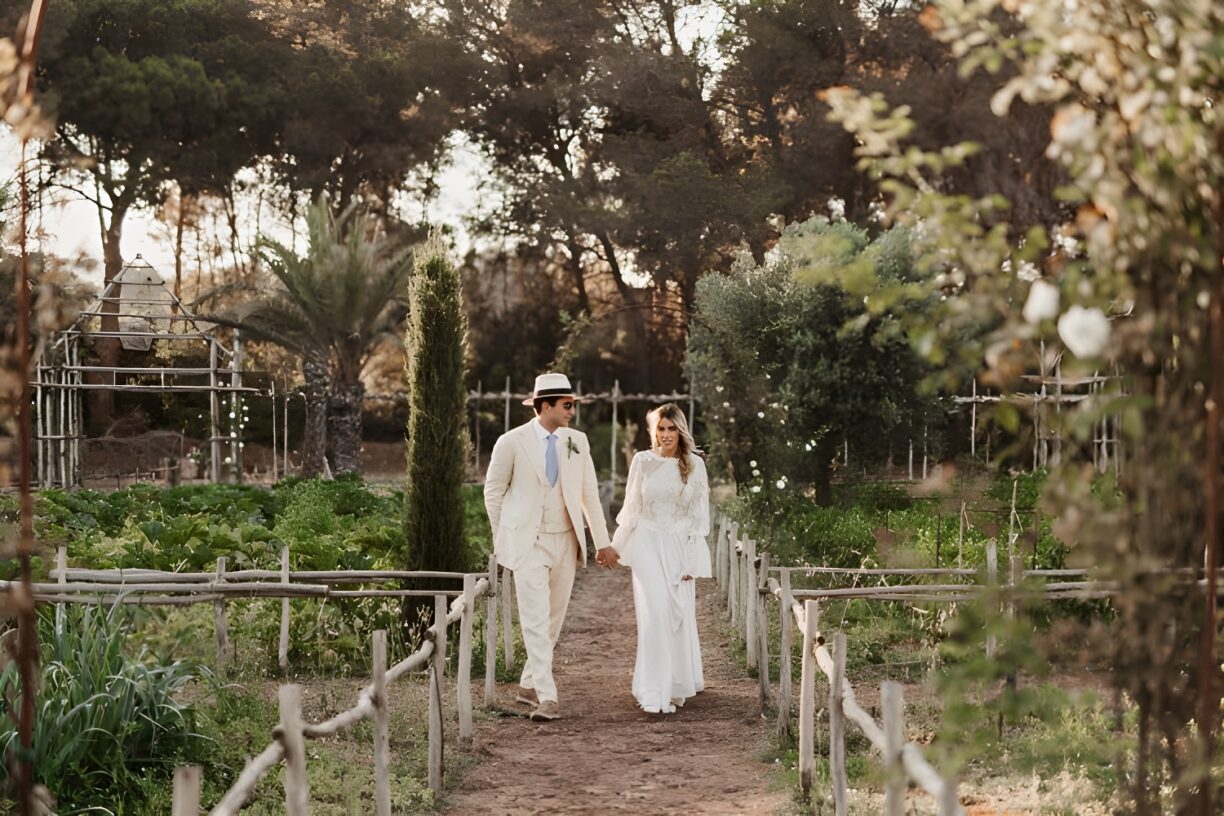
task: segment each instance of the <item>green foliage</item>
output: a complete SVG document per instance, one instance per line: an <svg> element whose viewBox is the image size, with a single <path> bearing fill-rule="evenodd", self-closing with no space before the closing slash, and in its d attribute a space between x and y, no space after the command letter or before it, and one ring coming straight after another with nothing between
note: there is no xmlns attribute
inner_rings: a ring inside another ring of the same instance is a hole
<svg viewBox="0 0 1224 816"><path fill-rule="evenodd" d="M819 218L788 228L774 259L760 266L743 257L729 275L705 277L697 286L697 310L690 332L686 367L700 398L711 407L704 417L718 448L728 451L736 480L743 483L762 477L765 489L784 480L792 490L813 485L822 501L829 501L833 458L845 441L868 457L886 447L890 432L907 427L926 405L917 390L923 367L909 347L896 313L927 309L925 295L920 295L905 233L889 234L873 241L858 227Z"/></svg>
<svg viewBox="0 0 1224 816"><path fill-rule="evenodd" d="M397 490L385 495L373 492L354 476L343 476L333 480L284 480L273 489L232 485L199 485L162 489L142 484L115 492L47 490L39 493L35 503L37 536L47 544L66 543L70 566L97 568L137 568L212 572L217 558L225 555L231 569L279 569L282 546L289 546L291 567L296 570L401 569L404 549L403 496ZM393 599L334 599L322 603L306 600L292 602L290 662L300 672L365 673L371 633L380 627L391 633L391 655L402 653L399 604ZM141 610L150 625L141 627L140 642L167 659L186 657L203 661L213 660L211 609L197 608ZM279 601L249 599L230 604L231 638L242 659L275 670L279 631ZM485 566L492 547L479 486L463 488L457 500L472 529L471 554L478 569ZM0 523L16 518L16 499L12 495L0 497ZM13 561L2 561L0 575L10 575L17 568ZM44 577L50 561L37 558L35 572Z"/></svg>
<svg viewBox="0 0 1224 816"><path fill-rule="evenodd" d="M973 758L985 753L1000 753L1003 749L1001 726L1013 726L1032 718L1049 715L1049 710L1039 705L1039 698L1031 681L1021 684L1007 681L1022 672L1029 678L1040 678L1048 674L1048 666L1032 643L1033 627L1021 615L1012 620L1001 615L1002 604L1011 602L1003 593L997 593L975 602L958 605L946 625L946 636L940 643L941 666L934 678L945 705L939 735L939 749L947 763L939 767L951 770L961 768ZM994 657L986 657L987 637L998 639Z"/></svg>
<svg viewBox="0 0 1224 816"><path fill-rule="evenodd" d="M405 547L404 560L410 570L462 570L471 565L465 534L465 515L462 494L468 451L464 354L466 335L459 276L440 245L434 241L420 255L411 288L410 322L406 337L409 402L407 476L404 504Z"/></svg>
<svg viewBox="0 0 1224 816"><path fill-rule="evenodd" d="M140 796L148 779L159 779L165 785L174 766L200 749L204 738L198 733L194 708L179 701L180 693L195 675L183 662L157 662L142 651L130 657L126 652L128 623L122 607L110 608L67 606L63 631L56 632L52 616L42 616L39 627L43 651L42 680L35 720L33 765L37 779L56 795L60 809L97 803L100 796L112 802ZM0 699L7 700L18 684L16 663L9 663L0 676ZM7 710L0 722L0 744L7 755L18 734Z"/></svg>

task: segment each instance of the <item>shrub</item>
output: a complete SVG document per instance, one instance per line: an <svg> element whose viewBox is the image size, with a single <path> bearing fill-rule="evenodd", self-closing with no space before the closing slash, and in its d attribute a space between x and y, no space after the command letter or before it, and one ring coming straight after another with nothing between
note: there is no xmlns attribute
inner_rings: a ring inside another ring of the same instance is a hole
<svg viewBox="0 0 1224 816"><path fill-rule="evenodd" d="M175 696L194 676L183 662L155 662L143 650L133 657L125 655L127 635L126 616L117 604L109 610L97 607L68 607L64 630L57 633L49 615L40 619L40 639L44 646L41 688L35 720L33 765L36 778L56 795L60 809L99 804L98 796L105 796L109 803L139 796L149 775L168 777L178 760L201 748L203 738L196 733L193 708L175 700ZM0 699L7 701L18 682L15 664L10 664L0 676ZM0 743L5 749L18 737L10 717L0 720Z"/></svg>
<svg viewBox="0 0 1224 816"><path fill-rule="evenodd" d="M897 315L925 308L926 289L918 287L905 233L892 232L872 241L856 226L815 218L787 229L774 256L759 266L747 255L736 262L730 274L705 276L698 283L685 366L706 410L704 418L714 443L730 459L736 481L743 483L759 468L772 481L784 476L793 485L813 488L822 504L830 500L832 462L845 440L863 457L887 450L891 431L907 428L911 417L922 415L929 401L917 392L925 367L911 348Z"/></svg>

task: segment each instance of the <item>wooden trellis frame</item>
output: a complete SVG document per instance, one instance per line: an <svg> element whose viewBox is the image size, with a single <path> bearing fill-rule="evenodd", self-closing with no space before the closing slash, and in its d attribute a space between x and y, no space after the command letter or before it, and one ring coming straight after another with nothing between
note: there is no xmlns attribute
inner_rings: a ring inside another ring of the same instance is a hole
<svg viewBox="0 0 1224 816"><path fill-rule="evenodd" d="M227 434L222 428L222 413L227 399L232 413L237 413L240 395L265 396L264 390L242 385L243 350L240 334L235 331L232 345L226 345L171 292L150 264L138 254L106 287L91 307L81 312L75 326L54 335L36 366L33 386L36 418L35 433L37 480L42 487L77 487L83 484L83 394L89 390L154 393L207 393L209 397L210 482L222 481L222 455L228 455L233 473L241 474L242 425L235 421ZM206 343L210 362L207 368L179 368L159 366L83 366L81 344L85 339L101 337L151 348L154 342ZM205 378L207 382L182 382L182 378ZM101 378L110 382L86 382L87 377Z"/></svg>

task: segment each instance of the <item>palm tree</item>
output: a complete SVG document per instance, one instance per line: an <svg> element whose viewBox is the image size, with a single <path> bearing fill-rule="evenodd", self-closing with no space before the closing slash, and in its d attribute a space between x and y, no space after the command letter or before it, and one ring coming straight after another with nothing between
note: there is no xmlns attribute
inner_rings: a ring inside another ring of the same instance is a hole
<svg viewBox="0 0 1224 816"><path fill-rule="evenodd" d="M301 357L307 397L307 420L303 473L312 476L322 469L322 453L330 441L335 472L359 472L364 392L361 374L372 352L385 340L399 341L400 329L407 314L406 296L412 268L411 249L387 236L375 219L350 207L334 217L324 194L307 211L308 248L301 258L291 248L265 237L258 242L259 256L280 284L272 291L220 316L221 320L288 349Z"/></svg>

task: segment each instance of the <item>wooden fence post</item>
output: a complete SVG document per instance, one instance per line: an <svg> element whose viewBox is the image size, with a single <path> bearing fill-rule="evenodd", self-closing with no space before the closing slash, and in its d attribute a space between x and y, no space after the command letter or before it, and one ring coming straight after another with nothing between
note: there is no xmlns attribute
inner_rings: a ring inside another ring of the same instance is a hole
<svg viewBox="0 0 1224 816"><path fill-rule="evenodd" d="M430 666L430 680L428 722L428 786L437 798L443 793L443 764L444 758L443 739L442 698L442 677L445 665L447 632L447 595L435 595L434 649Z"/></svg>
<svg viewBox="0 0 1224 816"><path fill-rule="evenodd" d="M278 664L282 672L288 673L288 657L290 630L290 602L289 597L282 598L280 636L278 650ZM289 550L288 545L283 545L281 555L281 583L287 586L290 582L289 577Z"/></svg>
<svg viewBox="0 0 1224 816"><path fill-rule="evenodd" d="M736 581L738 573L737 569L739 565L739 553L736 549L739 545L739 522L734 520L727 532L727 563L725 567L727 575L727 615L733 614L736 607Z"/></svg>
<svg viewBox="0 0 1224 816"><path fill-rule="evenodd" d="M728 600L728 609L732 631L737 631L739 606L738 595L738 586L740 578L740 554L738 538L738 526L736 527L734 538L729 541L729 576L728 585L729 589Z"/></svg>
<svg viewBox="0 0 1224 816"><path fill-rule="evenodd" d="M817 601L809 600L804 605L803 649L801 664L800 716L799 731L799 763L801 786L805 799L809 797L812 785L815 765L814 740L815 716L815 675L817 668L814 651L818 634L818 620L819 610Z"/></svg>
<svg viewBox="0 0 1224 816"><path fill-rule="evenodd" d="M770 703L770 687L767 604L766 586L769 568L769 553L763 553L756 585L753 591L753 613L757 621L758 673L761 709L763 714Z"/></svg>
<svg viewBox="0 0 1224 816"><path fill-rule="evenodd" d="M61 589L67 584L67 578L66 574L67 566L67 545L60 545L57 549L56 564L58 573L58 577L57 581ZM56 632L62 634L65 627L66 605L62 601L56 604L55 621ZM65 483L67 483L67 477L65 474Z"/></svg>
<svg viewBox="0 0 1224 816"><path fill-rule="evenodd" d="M957 779L953 776L943 776L944 786L938 804L938 812L939 816L962 816L962 812L957 795Z"/></svg>
<svg viewBox="0 0 1224 816"><path fill-rule="evenodd" d="M791 733L790 724L792 692L791 687L792 657L792 622L793 618L791 580L790 570L785 568L780 572L781 590L779 602L780 616L780 626L778 712L777 726L779 741L785 741Z"/></svg>
<svg viewBox="0 0 1224 816"><path fill-rule="evenodd" d="M504 663L508 671L513 670L515 662L512 609L512 573L508 574L507 570L503 569L501 585L501 612Z"/></svg>
<svg viewBox="0 0 1224 816"><path fill-rule="evenodd" d="M743 623L746 654L746 664L749 669L758 667L758 658L756 600L757 577L756 556L756 541L748 538L745 543L746 548L741 612Z"/></svg>
<svg viewBox="0 0 1224 816"><path fill-rule="evenodd" d="M179 766L174 770L173 785L172 816L199 816L202 778L202 767L194 766Z"/></svg>
<svg viewBox="0 0 1224 816"><path fill-rule="evenodd" d="M885 816L904 816L905 812L906 777L902 762L902 750L904 743L904 704L901 686L895 682L887 681L881 684L881 698L885 744L882 757L885 768L885 791L884 812Z"/></svg>
<svg viewBox="0 0 1224 816"><path fill-rule="evenodd" d="M835 811L836 816L847 816L847 786L845 747L845 717L842 705L845 679L846 637L845 632L837 632L834 641L834 673L831 679L830 700L830 775L833 788Z"/></svg>
<svg viewBox="0 0 1224 816"><path fill-rule="evenodd" d="M998 562L997 541L994 537L986 541L986 576L988 588L993 590L998 584ZM987 658L992 660L996 652L997 642L995 635L991 634L987 636L985 649Z"/></svg>
<svg viewBox="0 0 1224 816"><path fill-rule="evenodd" d="M222 598L214 602L214 620L217 662L219 668L227 664L229 651L228 640L227 609L225 600ZM222 556L217 558L215 570L215 583L219 584L224 583L227 564L227 558Z"/></svg>
<svg viewBox="0 0 1224 816"><path fill-rule="evenodd" d="M491 708L496 702L497 627L498 577L498 569L495 555L490 555L488 577L489 587L486 602L485 665L484 705Z"/></svg>
<svg viewBox="0 0 1224 816"><path fill-rule="evenodd" d="M505 381L504 402L504 426L503 433L509 432L510 428L511 398L511 377L507 376Z"/></svg>
<svg viewBox="0 0 1224 816"><path fill-rule="evenodd" d="M301 708L301 686L293 683L280 686L279 692L281 727L281 739L284 750L285 771L284 784L287 816L306 816L309 812L309 787L306 769L306 759Z"/></svg>
<svg viewBox="0 0 1224 816"><path fill-rule="evenodd" d="M466 574L463 581L463 608L460 624L460 635L457 668L457 700L460 742L465 745L469 745L473 737L471 683L472 636L475 600L475 574Z"/></svg>
<svg viewBox="0 0 1224 816"><path fill-rule="evenodd" d="M385 630L376 630L373 635L373 658L372 669L374 713L373 718L376 795L376 816L391 816L390 782L389 773L389 702L387 697L386 674L387 655Z"/></svg>
<svg viewBox="0 0 1224 816"><path fill-rule="evenodd" d="M724 571L725 551L725 541L728 523L725 515L720 513L715 542L714 563L714 570L719 594L725 599L727 592L726 579Z"/></svg>

